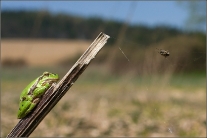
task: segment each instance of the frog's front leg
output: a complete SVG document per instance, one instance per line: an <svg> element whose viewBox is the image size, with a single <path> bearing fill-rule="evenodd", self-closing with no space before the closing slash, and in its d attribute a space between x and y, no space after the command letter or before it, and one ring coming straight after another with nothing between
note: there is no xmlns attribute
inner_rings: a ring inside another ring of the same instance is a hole
<svg viewBox="0 0 207 138"><path fill-rule="evenodd" d="M34 90L32 95L34 99L35 98L40 97L43 95L44 95L44 94L49 87L50 86L47 85L39 87Z"/></svg>

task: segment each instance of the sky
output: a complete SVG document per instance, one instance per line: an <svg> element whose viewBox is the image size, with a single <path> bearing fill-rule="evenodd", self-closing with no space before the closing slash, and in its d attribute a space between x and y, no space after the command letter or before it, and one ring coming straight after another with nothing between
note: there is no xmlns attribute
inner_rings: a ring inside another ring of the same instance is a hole
<svg viewBox="0 0 207 138"><path fill-rule="evenodd" d="M4 10L47 10L54 14L61 13L72 14L85 17L95 17L93 16L104 18L102 19L115 20L124 21L128 20L130 24L142 24L151 26L162 25L168 25L182 29L185 25L186 21L188 17L188 10L180 6L178 1L1 1L1 9Z"/></svg>

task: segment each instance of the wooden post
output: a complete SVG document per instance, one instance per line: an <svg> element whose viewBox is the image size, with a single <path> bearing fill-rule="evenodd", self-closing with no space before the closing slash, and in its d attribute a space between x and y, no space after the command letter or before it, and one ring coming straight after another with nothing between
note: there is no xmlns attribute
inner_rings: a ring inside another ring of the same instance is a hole
<svg viewBox="0 0 207 138"><path fill-rule="evenodd" d="M34 110L24 118L19 121L18 123L7 136L8 137L28 137L35 129L44 118L58 102L65 94L68 90L75 82L82 73L87 67L91 61L97 54L107 41L108 38L110 38L109 36L101 32L98 36L89 47L78 60L62 79L55 85L55 84L52 85L43 96L40 102Z"/></svg>

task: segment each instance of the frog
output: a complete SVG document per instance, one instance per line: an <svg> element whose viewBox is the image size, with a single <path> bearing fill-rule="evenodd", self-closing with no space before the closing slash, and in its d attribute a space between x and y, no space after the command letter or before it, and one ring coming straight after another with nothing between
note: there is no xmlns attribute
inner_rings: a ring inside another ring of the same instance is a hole
<svg viewBox="0 0 207 138"><path fill-rule="evenodd" d="M21 93L20 97L19 108L17 116L18 119L21 119L25 117L33 110L36 105L40 102L41 98L45 93L52 85L52 84L57 82L59 79L59 78L58 74L50 73L46 71L44 73L26 86Z"/></svg>

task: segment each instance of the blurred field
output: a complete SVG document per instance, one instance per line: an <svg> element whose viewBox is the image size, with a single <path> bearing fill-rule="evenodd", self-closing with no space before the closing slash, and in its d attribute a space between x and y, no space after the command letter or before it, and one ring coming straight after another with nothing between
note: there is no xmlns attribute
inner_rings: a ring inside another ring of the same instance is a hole
<svg viewBox="0 0 207 138"><path fill-rule="evenodd" d="M47 39L49 40L39 39L2 39L1 42L1 61L4 61L9 59L12 60L23 59L30 66L45 66L43 65L51 66L66 58L68 58L72 57L78 53L80 53L84 52L91 43L90 41L84 41L78 40L80 41L72 40L57 40Z"/></svg>
<svg viewBox="0 0 207 138"><path fill-rule="evenodd" d="M206 137L206 72L187 72L184 70L178 73L174 72L174 64L172 64L158 54L155 50L150 48L137 55L132 54L123 47L125 54L130 57L130 63L142 68L136 72L127 68L132 67L122 54L121 55L120 50L116 56L120 57L117 61L123 60L123 65L117 65L113 67L113 71L109 70L109 65L102 64L102 59L107 59L106 53L108 53L107 48L103 49L97 57L80 77L69 91L45 118L31 135L31 137L55 137L60 136L64 137L73 136L128 136L169 137L181 136L190 137ZM54 40L37 42L33 40L22 41L19 43L15 40L2 40L2 60L10 55L15 58L23 56L31 66L21 67L2 67L1 74L1 97L2 101L1 108L1 136L5 137L18 122L16 118L20 93L25 86L36 77L40 75L44 70L57 73L62 77L70 68L70 66L61 66L56 63L71 55L71 58L77 54L82 53L89 46L91 42L60 41ZM16 52L10 53L16 44L18 50L25 52ZM69 48L59 52L57 45ZM30 44L34 46L29 50L25 45ZM139 55L143 63L136 60ZM164 62L166 66L164 70L160 70L163 65ZM35 46L41 46L40 49L35 50ZM118 68L122 68L120 74L114 72L119 72ZM182 52L181 48L177 47L178 51ZM192 42L183 40L187 44ZM191 59L185 61L192 63ZM192 62L196 66L197 62ZM136 48L135 52L140 51ZM171 51L174 49L171 47Z"/></svg>

